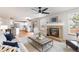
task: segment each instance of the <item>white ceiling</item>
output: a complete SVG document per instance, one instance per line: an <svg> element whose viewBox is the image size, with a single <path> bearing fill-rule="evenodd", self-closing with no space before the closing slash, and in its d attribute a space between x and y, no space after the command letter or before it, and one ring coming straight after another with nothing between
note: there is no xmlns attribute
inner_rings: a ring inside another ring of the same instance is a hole
<svg viewBox="0 0 79 59"><path fill-rule="evenodd" d="M26 17L29 17L34 18L36 16L36 12L31 9L35 7L0 7L0 17L4 18L8 18L13 17L18 19L22 19ZM50 8L46 11L49 12L50 12L50 14L56 13L68 10L76 8L74 7L47 7Z"/></svg>

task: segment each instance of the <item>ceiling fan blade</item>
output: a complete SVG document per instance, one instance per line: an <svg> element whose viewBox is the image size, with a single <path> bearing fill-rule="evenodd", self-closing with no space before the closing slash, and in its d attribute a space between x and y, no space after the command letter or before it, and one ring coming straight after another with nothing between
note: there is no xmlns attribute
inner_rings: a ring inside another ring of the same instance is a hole
<svg viewBox="0 0 79 59"><path fill-rule="evenodd" d="M48 12L41 12L44 14L51 14Z"/></svg>
<svg viewBox="0 0 79 59"><path fill-rule="evenodd" d="M34 9L33 9L31 10L38 11Z"/></svg>
<svg viewBox="0 0 79 59"><path fill-rule="evenodd" d="M45 11L49 8L46 8L41 11Z"/></svg>

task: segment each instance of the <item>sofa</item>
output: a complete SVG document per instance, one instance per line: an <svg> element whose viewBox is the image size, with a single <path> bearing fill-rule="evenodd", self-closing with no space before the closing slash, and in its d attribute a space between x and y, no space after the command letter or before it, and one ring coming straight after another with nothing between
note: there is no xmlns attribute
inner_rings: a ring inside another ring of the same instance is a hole
<svg viewBox="0 0 79 59"><path fill-rule="evenodd" d="M13 41L7 41L7 40L3 32L0 30L0 47L5 45L4 44L5 42L10 42L11 45L13 45L11 43L16 42L16 40L16 39L11 40ZM15 47L17 50L17 52L27 52L27 50L22 42L17 42L18 43L18 47ZM13 46L7 45L7 44L4 46L12 47L13 49ZM3 42L4 42L4 43L3 43Z"/></svg>

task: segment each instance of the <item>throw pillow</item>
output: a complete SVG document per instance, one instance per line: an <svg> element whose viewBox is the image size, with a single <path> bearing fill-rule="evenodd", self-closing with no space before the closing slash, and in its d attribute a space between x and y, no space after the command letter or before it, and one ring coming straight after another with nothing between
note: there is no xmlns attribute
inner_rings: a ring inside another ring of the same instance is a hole
<svg viewBox="0 0 79 59"><path fill-rule="evenodd" d="M10 46L19 48L18 43L16 42L7 42L3 41L3 45L9 45Z"/></svg>
<svg viewBox="0 0 79 59"><path fill-rule="evenodd" d="M11 41L15 38L12 33L6 33L8 34L4 34L7 40L10 41Z"/></svg>

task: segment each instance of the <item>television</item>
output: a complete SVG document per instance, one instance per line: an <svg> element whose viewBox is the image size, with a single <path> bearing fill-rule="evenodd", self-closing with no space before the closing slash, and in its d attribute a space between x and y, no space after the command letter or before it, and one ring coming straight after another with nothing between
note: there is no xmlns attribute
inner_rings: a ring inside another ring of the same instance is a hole
<svg viewBox="0 0 79 59"><path fill-rule="evenodd" d="M57 17L53 17L52 19L51 17L51 22L58 22L58 21Z"/></svg>

